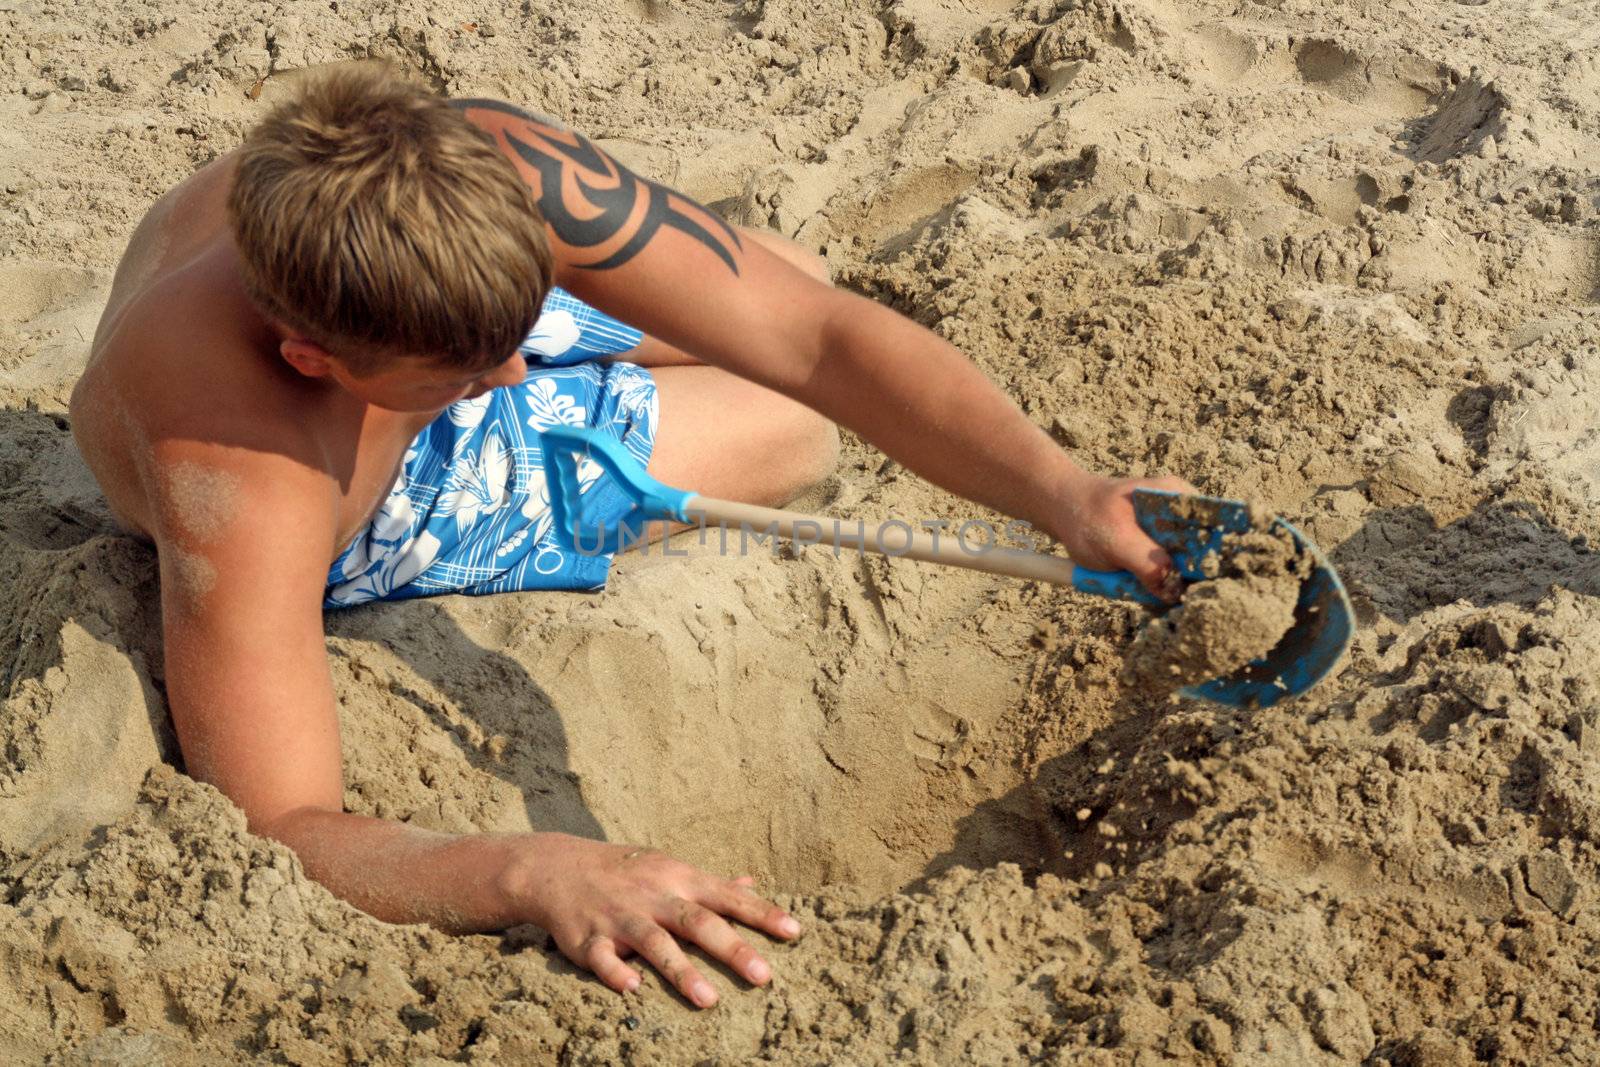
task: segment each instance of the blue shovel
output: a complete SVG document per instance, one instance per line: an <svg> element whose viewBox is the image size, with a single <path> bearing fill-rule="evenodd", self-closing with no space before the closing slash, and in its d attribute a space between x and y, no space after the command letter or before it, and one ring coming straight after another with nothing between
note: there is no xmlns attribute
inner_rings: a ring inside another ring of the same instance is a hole
<svg viewBox="0 0 1600 1067"><path fill-rule="evenodd" d="M902 521L883 522L872 532L859 522L853 530L842 520L706 497L659 483L616 438L591 429L561 426L540 432L557 541L568 549L592 555L612 552L638 540L647 521L717 524L763 534L770 531L799 544L827 544L1065 585L1086 593L1165 609L1170 606L1148 592L1129 571L1092 571L1061 557L991 545L970 545L953 536L933 536ZM1276 517L1272 526L1288 533L1299 551L1310 555L1314 567L1301 588L1291 629L1268 654L1223 677L1185 687L1182 694L1231 706L1266 707L1310 689L1334 668L1349 646L1353 630L1352 608L1339 576L1321 552L1293 526ZM1170 554L1181 577L1188 582L1205 581L1201 561L1220 549L1223 536L1251 529L1250 508L1241 501L1142 489L1134 491L1134 512L1141 528ZM609 474L634 504L610 529L584 523L579 480L579 458L591 460Z"/></svg>

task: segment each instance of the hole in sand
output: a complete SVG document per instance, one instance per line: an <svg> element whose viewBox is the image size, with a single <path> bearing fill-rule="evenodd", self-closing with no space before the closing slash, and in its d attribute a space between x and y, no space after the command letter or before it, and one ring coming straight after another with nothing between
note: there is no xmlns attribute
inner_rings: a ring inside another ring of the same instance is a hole
<svg viewBox="0 0 1600 1067"><path fill-rule="evenodd" d="M1292 51L1296 70L1303 84L1354 104L1374 115L1392 119L1410 118L1422 112L1443 86L1445 73L1440 65L1409 56L1363 56L1331 41L1312 38L1296 44Z"/></svg>
<svg viewBox="0 0 1600 1067"><path fill-rule="evenodd" d="M1303 80L1310 84L1334 83L1361 73L1364 64L1357 56L1330 41L1312 39L1296 48L1295 53L1296 66Z"/></svg>
<svg viewBox="0 0 1600 1067"><path fill-rule="evenodd" d="M1225 83L1244 77L1260 57L1260 45L1251 37L1222 25L1199 26L1188 34L1193 56L1199 60L1205 72L1218 82Z"/></svg>
<svg viewBox="0 0 1600 1067"><path fill-rule="evenodd" d="M655 677L688 686L687 672L718 673L733 684L702 707L722 709L720 725L691 714L675 729L658 722L625 751L651 753L644 763L615 767L603 778L584 773L584 793L599 823L616 839L642 840L712 869L754 873L788 891L808 891L829 884L852 884L878 891L894 890L951 866L986 867L1008 861L1038 869L1050 851L1051 834L1031 800L1026 781L1002 757L1008 721L1024 694L1005 658L951 647L912 664L849 671L834 688L809 668L748 673L727 663L743 658L716 637L698 665L663 655L666 645L640 647L630 637L612 636L597 653L611 662L646 666ZM580 727L570 726L575 766L584 765Z"/></svg>
<svg viewBox="0 0 1600 1067"><path fill-rule="evenodd" d="M657 559L626 559L617 579L628 595L588 602L528 597L514 633L506 633L506 607L466 600L396 605L377 612L332 615L336 684L346 703L363 709L346 721L351 807L438 828L552 829L655 847L713 872L756 875L765 886L798 893L837 883L893 891L955 865L984 869L1006 861L1039 871L1061 852L1056 814L1039 800L1033 768L1109 715L1105 693L1119 663L1091 633L1110 625L1104 612L1075 624L1095 674L1057 664L1031 642L1039 612L1004 603L986 583L963 576L931 582L903 568L785 566L770 559ZM1036 760L1025 750L1043 737L1048 747Z"/></svg>

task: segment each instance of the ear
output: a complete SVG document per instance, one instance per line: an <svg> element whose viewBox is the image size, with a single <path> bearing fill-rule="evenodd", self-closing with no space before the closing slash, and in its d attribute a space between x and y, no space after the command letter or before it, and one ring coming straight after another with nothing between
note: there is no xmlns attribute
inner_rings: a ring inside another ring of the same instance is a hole
<svg viewBox="0 0 1600 1067"><path fill-rule="evenodd" d="M280 354L296 371L307 377L316 378L328 376L332 372L333 357L325 350L313 342L300 337L287 337L280 342Z"/></svg>

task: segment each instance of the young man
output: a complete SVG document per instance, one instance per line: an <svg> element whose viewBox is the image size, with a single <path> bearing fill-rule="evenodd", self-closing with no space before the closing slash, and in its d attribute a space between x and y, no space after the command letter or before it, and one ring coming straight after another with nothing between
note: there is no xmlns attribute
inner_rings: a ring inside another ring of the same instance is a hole
<svg viewBox="0 0 1600 1067"><path fill-rule="evenodd" d="M436 593L601 587L610 560L562 553L552 538L536 431L554 421L601 426L624 441L661 480L721 497L778 505L825 475L836 457L835 419L933 482L1052 533L1086 566L1132 569L1152 589L1165 588L1169 560L1134 524L1129 495L1136 483L1086 475L951 346L890 310L829 286L817 259L774 237L731 227L686 197L632 174L576 132L497 101L445 101L368 64L308 77L245 141L161 198L132 235L72 405L73 430L116 515L158 547L169 705L189 771L239 803L253 830L288 844L313 878L374 916L473 932L533 921L549 931L565 955L621 992L637 988L641 974L623 958L638 953L700 1007L717 998L679 946L687 938L757 985L771 970L728 920L791 939L799 927L741 879L714 877L655 852L554 834L455 836L344 813L337 718L322 629L322 608ZM586 485L586 511L620 513L618 489L603 477Z"/></svg>

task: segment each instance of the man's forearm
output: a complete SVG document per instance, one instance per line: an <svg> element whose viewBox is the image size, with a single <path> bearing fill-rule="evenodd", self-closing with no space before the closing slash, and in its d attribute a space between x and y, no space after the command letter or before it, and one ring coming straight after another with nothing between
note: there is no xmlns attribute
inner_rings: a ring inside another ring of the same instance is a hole
<svg viewBox="0 0 1600 1067"><path fill-rule="evenodd" d="M1079 467L963 354L938 336L889 309L853 294L841 293L840 310L829 317L817 368L797 397L852 430L920 476L952 492L1027 521L1057 537L1068 523L1077 489L1092 478Z"/></svg>
<svg viewBox="0 0 1600 1067"><path fill-rule="evenodd" d="M336 895L377 918L396 923L426 923L451 932L487 931L533 920L515 891L518 874L537 842L536 835L510 834L456 835L428 831L389 821L340 812L308 810L287 815L257 831L283 842L295 852L309 875Z"/></svg>

